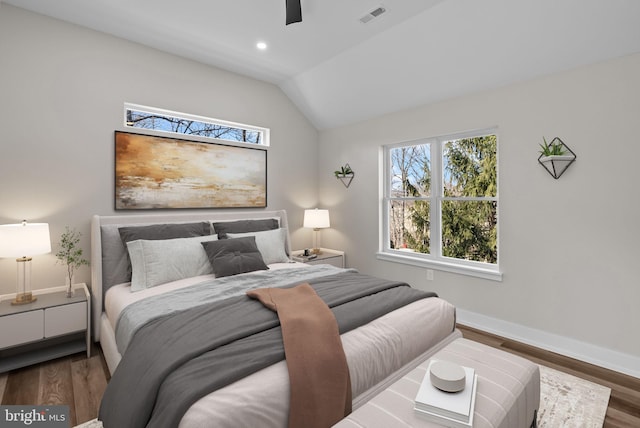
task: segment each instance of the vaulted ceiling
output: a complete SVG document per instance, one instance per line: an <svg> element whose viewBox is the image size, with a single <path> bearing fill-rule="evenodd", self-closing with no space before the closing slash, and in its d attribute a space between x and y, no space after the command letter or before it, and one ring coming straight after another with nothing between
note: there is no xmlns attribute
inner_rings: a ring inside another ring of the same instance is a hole
<svg viewBox="0 0 640 428"><path fill-rule="evenodd" d="M640 0L301 0L302 22L285 25L285 0L2 0L2 2L110 34L191 59L276 84L284 91L318 129L332 128L393 112L625 55L640 52ZM384 13L364 24L360 19L377 8L384 8ZM258 41L268 44L265 50L255 48Z"/></svg>

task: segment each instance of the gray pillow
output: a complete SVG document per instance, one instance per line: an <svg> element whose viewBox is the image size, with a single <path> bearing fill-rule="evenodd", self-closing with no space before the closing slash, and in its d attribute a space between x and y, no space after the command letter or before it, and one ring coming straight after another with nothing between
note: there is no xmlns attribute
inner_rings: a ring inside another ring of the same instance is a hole
<svg viewBox="0 0 640 428"><path fill-rule="evenodd" d="M261 254L257 247L254 237L245 237L241 238L204 242L202 243L212 267L214 273L216 277L222 277L260 270L267 270L268 268L264 262Z"/></svg>
<svg viewBox="0 0 640 428"><path fill-rule="evenodd" d="M257 232L239 233L228 233L227 236L230 239L236 239L241 237L254 236L257 247L261 254L265 264L280 263L285 263L289 261L288 257L285 250L285 245L287 230L288 229L282 228L277 229Z"/></svg>
<svg viewBox="0 0 640 428"><path fill-rule="evenodd" d="M127 245L131 261L132 269L131 292L137 291L185 278L214 273L201 243L205 241L213 241L218 239L215 235L207 235L188 238L179 238L163 240L137 240L128 242Z"/></svg>
<svg viewBox="0 0 640 428"><path fill-rule="evenodd" d="M270 218L268 219L264 219L242 220L232 221L212 222L211 225L214 229L214 233L217 233L219 239L227 239L227 233L241 233L254 232L277 229L279 226L278 218Z"/></svg>
<svg viewBox="0 0 640 428"><path fill-rule="evenodd" d="M131 280L132 273L130 257L126 250L128 242L139 240L158 240L193 237L200 236L211 235L211 226L209 222L198 222L194 223L174 223L119 227L118 231L125 249L127 267L126 278L127 281Z"/></svg>
<svg viewBox="0 0 640 428"><path fill-rule="evenodd" d="M142 226L135 226L119 227L118 230L124 246L128 242L141 239L148 240L159 240L200 236L211 235L211 228L209 222L198 222L196 223L185 223L157 224Z"/></svg>

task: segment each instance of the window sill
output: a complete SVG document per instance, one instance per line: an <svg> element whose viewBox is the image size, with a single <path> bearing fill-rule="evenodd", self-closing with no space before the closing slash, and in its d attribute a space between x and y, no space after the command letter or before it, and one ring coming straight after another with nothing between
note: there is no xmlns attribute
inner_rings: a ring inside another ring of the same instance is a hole
<svg viewBox="0 0 640 428"><path fill-rule="evenodd" d="M392 262L400 263L443 271L496 281L502 282L502 272L495 270L472 266L450 263L445 261L433 260L429 260L419 257L411 256L410 253L406 254L394 254L380 252L376 253L377 259Z"/></svg>

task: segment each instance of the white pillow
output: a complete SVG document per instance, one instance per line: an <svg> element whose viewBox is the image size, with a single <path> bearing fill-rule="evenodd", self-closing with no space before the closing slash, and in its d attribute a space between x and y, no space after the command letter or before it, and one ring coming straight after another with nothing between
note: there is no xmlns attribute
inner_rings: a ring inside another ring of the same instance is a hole
<svg viewBox="0 0 640 428"><path fill-rule="evenodd" d="M213 273L212 268L201 242L218 240L216 235L206 235L197 237L160 240L137 240L128 242L127 245L132 267L131 291L139 291L150 287L185 278Z"/></svg>
<svg viewBox="0 0 640 428"><path fill-rule="evenodd" d="M289 258L286 253L285 246L287 231L286 227L277 229L257 232L237 233L227 233L227 237L230 239L241 237L254 236L255 238L256 245L261 254L265 264L280 263L285 263L289 261Z"/></svg>

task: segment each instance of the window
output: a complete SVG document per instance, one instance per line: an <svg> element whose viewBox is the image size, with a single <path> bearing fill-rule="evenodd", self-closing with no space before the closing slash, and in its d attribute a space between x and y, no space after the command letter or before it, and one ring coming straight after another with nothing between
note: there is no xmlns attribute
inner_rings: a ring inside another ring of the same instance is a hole
<svg viewBox="0 0 640 428"><path fill-rule="evenodd" d="M199 116L126 103L124 107L125 115L125 126L129 127L160 131L161 132L194 135L214 139L265 146L269 146L269 129L252 126Z"/></svg>
<svg viewBox="0 0 640 428"><path fill-rule="evenodd" d="M421 140L385 146L383 151L384 161L384 177L382 248L378 258L433 267L439 269L493 279L502 279L498 267L498 190L497 167L497 135L494 129Z"/></svg>

